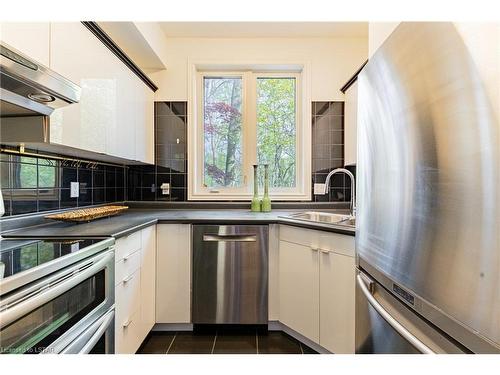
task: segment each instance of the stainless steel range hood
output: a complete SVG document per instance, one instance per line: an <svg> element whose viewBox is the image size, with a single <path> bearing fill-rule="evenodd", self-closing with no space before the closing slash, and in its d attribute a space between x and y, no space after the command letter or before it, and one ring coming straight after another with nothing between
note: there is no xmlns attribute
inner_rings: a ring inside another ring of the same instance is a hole
<svg viewBox="0 0 500 375"><path fill-rule="evenodd" d="M0 114L2 118L11 117L48 116L56 109L80 101L81 88L67 79L2 42L0 46Z"/></svg>
<svg viewBox="0 0 500 375"><path fill-rule="evenodd" d="M6 44L0 41L0 141L1 145L29 147L36 150L53 151L54 147L50 143L50 136L49 115L56 109L80 101L81 88L72 82Z"/></svg>

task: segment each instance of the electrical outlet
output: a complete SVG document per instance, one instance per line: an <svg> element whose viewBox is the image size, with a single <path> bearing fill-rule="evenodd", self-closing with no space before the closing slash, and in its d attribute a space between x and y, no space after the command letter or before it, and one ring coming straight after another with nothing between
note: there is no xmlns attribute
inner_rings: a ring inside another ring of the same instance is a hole
<svg viewBox="0 0 500 375"><path fill-rule="evenodd" d="M71 198L75 198L79 197L79 183L77 182L71 182L70 185L71 190L70 192L70 196Z"/></svg>
<svg viewBox="0 0 500 375"><path fill-rule="evenodd" d="M170 193L170 184L168 183L162 183L162 186L161 184L160 188L162 191L162 195L169 195Z"/></svg>
<svg viewBox="0 0 500 375"><path fill-rule="evenodd" d="M325 195L326 193L326 184L322 183L315 183L314 186L314 195Z"/></svg>

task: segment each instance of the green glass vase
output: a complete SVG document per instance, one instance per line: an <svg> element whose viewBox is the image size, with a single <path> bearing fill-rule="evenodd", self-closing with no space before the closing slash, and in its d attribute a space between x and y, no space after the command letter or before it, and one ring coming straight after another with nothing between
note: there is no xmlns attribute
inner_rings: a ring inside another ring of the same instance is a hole
<svg viewBox="0 0 500 375"><path fill-rule="evenodd" d="M254 190L253 197L251 203L251 211L254 212L260 212L261 210L261 203L258 194L258 180L257 171L258 165L253 165L254 171Z"/></svg>
<svg viewBox="0 0 500 375"><path fill-rule="evenodd" d="M266 164L264 166L265 170L264 181L264 195L262 200L261 211L264 212L270 212L271 210L271 200L269 194L269 166L270 165Z"/></svg>

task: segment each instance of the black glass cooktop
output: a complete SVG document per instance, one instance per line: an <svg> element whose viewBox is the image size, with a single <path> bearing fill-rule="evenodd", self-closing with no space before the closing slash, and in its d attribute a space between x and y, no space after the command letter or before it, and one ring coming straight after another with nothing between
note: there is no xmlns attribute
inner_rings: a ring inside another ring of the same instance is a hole
<svg viewBox="0 0 500 375"><path fill-rule="evenodd" d="M5 239L0 242L0 280L35 267L53 260L78 251L102 240L103 239L90 239L78 240L74 239L40 240L13 240Z"/></svg>

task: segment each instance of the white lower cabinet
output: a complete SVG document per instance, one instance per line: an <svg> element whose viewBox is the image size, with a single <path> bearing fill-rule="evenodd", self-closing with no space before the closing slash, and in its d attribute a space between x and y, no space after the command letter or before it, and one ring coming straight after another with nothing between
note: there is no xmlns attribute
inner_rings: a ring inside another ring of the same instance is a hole
<svg viewBox="0 0 500 375"><path fill-rule="evenodd" d="M279 276L280 307L279 314L282 323L321 346L334 353L354 353L355 262L354 257L354 237L345 235L280 225Z"/></svg>
<svg viewBox="0 0 500 375"><path fill-rule="evenodd" d="M191 319L191 228L189 224L157 224L158 233L157 240L157 276L156 299L156 323L190 323Z"/></svg>
<svg viewBox="0 0 500 375"><path fill-rule="evenodd" d="M156 228L152 226L117 240L115 246L115 352L121 354L134 354L154 324L155 318L154 314L155 304L155 286L156 270L155 266L156 244Z"/></svg>
<svg viewBox="0 0 500 375"><path fill-rule="evenodd" d="M137 350L141 343L140 341L140 331L138 322L140 313L136 310L124 324L119 327L115 324L115 353L120 354L134 354Z"/></svg>
<svg viewBox="0 0 500 375"><path fill-rule="evenodd" d="M150 331L155 323L156 282L156 230L157 232L156 226L151 226L141 231L142 237L141 264L141 325L142 331L144 338Z"/></svg>
<svg viewBox="0 0 500 375"><path fill-rule="evenodd" d="M318 271L318 252L313 250L309 247L284 241L280 241L280 276L279 280L280 288L280 321L309 339L315 342L319 342L319 294Z"/></svg>
<svg viewBox="0 0 500 375"><path fill-rule="evenodd" d="M124 324L130 320L131 316L139 310L140 306L140 276L141 272L139 268L129 275L125 276L115 287L116 300L115 313L116 320Z"/></svg>
<svg viewBox="0 0 500 375"><path fill-rule="evenodd" d="M355 343L355 309L355 258L333 252L327 253L320 253L320 326L320 345L332 352L340 354L347 354L354 353Z"/></svg>
<svg viewBox="0 0 500 375"><path fill-rule="evenodd" d="M283 225L272 225L270 229L269 290L269 320L278 320L298 333L333 353L354 353L355 260L354 255L354 237L350 236ZM191 323L191 224L157 224L117 240L115 247L115 296L116 300L115 337L115 348L117 353L135 353L155 323Z"/></svg>

